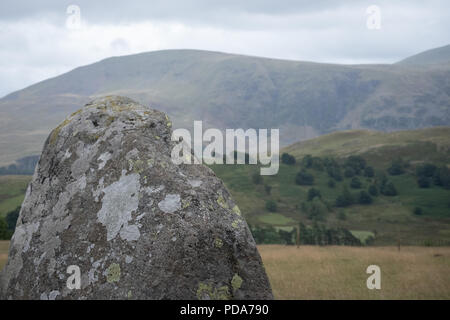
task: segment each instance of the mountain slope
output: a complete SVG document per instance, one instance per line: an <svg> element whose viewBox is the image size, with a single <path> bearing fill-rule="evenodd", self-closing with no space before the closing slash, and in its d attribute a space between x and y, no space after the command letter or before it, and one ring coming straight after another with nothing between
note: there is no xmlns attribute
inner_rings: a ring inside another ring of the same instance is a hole
<svg viewBox="0 0 450 320"><path fill-rule="evenodd" d="M397 63L401 65L418 66L429 66L433 65L446 64L450 63L450 45L448 45L443 47L432 49L407 58Z"/></svg>
<svg viewBox="0 0 450 320"><path fill-rule="evenodd" d="M412 68L402 65L339 65L279 60L194 50L168 50L111 58L86 66L77 68L60 76L46 80L11 94L0 100L0 165L4 165L24 156L40 153L43 142L51 129L83 104L99 95L118 94L128 96L142 103L169 113L176 127L192 128L193 120L203 120L204 127L229 128L280 128L280 136L282 145L309 138L337 130L366 128L381 130L411 129L440 125L450 125L450 64L444 64L437 68Z"/></svg>

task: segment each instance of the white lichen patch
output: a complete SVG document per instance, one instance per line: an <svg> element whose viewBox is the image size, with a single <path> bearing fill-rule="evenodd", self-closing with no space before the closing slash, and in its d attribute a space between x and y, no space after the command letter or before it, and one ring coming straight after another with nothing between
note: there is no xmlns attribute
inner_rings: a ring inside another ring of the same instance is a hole
<svg viewBox="0 0 450 320"><path fill-rule="evenodd" d="M138 226L136 225L127 225L123 226L120 232L120 236L123 240L130 241L134 241L138 240L140 236L140 232Z"/></svg>
<svg viewBox="0 0 450 320"><path fill-rule="evenodd" d="M167 194L163 200L158 203L158 206L163 212L168 213L172 213L176 211L181 209L181 199L179 194Z"/></svg>
<svg viewBox="0 0 450 320"><path fill-rule="evenodd" d="M64 157L64 159L66 159L70 158L72 154L69 150L68 148L65 152Z"/></svg>
<svg viewBox="0 0 450 320"><path fill-rule="evenodd" d="M159 185L161 186L151 186L144 188L144 190L143 191L149 195L155 193L157 193L163 190L164 190L165 186L163 185Z"/></svg>
<svg viewBox="0 0 450 320"><path fill-rule="evenodd" d="M106 164L111 158L112 157L111 153L107 152L101 154L97 160L100 161L98 168L99 170L103 169Z"/></svg>
<svg viewBox="0 0 450 320"><path fill-rule="evenodd" d="M107 240L109 241L115 238L123 226L127 226L129 221L132 219L132 212L137 210L139 202L138 196L140 188L139 178L139 174L132 174L126 175L126 171L122 171L122 175L120 179L108 186L103 190L104 194L102 201L102 209L97 213L98 221L107 228Z"/></svg>
<svg viewBox="0 0 450 320"><path fill-rule="evenodd" d="M202 182L201 180L189 180L188 183L194 188L201 186Z"/></svg>

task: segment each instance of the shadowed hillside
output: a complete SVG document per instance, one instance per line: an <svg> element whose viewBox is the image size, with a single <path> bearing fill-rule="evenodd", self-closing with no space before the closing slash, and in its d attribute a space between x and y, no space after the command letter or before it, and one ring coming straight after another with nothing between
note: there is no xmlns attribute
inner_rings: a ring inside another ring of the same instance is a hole
<svg viewBox="0 0 450 320"><path fill-rule="evenodd" d="M215 165L211 166L218 176L223 179L247 220L252 226L274 227L278 234L268 229L260 238L254 237L262 243L286 243L286 237L293 243L295 234L287 235L283 232L290 232L301 223L307 228L300 232L302 244L326 244L335 239L327 239L330 229L345 228L364 243L368 239L376 245L394 245L399 241L405 244L416 245L449 244L450 237L450 127L441 127L388 133L360 130L337 132L294 144L283 149L280 153L287 153L295 159L295 163L287 157L281 157L282 161L277 175L261 177L256 165L237 165L233 166ZM255 228L256 234L263 232Z"/></svg>

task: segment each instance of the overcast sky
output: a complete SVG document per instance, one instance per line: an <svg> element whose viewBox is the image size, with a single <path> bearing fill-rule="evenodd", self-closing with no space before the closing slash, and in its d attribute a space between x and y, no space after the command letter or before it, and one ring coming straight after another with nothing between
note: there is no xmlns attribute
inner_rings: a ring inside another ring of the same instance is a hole
<svg viewBox="0 0 450 320"><path fill-rule="evenodd" d="M89 64L107 57L155 50L188 48L218 51L275 58L340 63L392 63L413 54L450 43L450 0L373 0L320 1L304 0L229 0L225 1L207 0L173 0L84 1L46 0L40 1L0 0L0 96L25 87L36 82L61 74L81 65ZM380 20L374 11L366 12L371 5L376 5L380 11ZM69 5L76 5L80 10L80 21L75 11L68 10ZM379 29L368 29L367 19L372 28L379 22Z"/></svg>

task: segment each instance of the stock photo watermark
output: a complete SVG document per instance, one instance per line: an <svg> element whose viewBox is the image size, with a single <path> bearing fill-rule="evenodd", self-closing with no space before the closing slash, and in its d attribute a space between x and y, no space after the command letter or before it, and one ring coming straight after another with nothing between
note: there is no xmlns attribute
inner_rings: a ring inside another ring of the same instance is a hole
<svg viewBox="0 0 450 320"><path fill-rule="evenodd" d="M76 30L81 28L81 10L79 6L74 4L70 4L66 9L66 12L67 16L65 25L67 29L72 30Z"/></svg>
<svg viewBox="0 0 450 320"><path fill-rule="evenodd" d="M245 131L242 129L225 129L225 142L224 136L221 130L213 128L208 129L203 132L203 125L202 121L194 121L194 135L193 139L189 130L182 128L173 130L172 141L178 142L171 152L171 159L174 164L225 164L249 164L254 165L259 164L269 166L260 168L260 175L274 175L278 173L279 167L279 129L270 129L270 135L268 129L248 129ZM191 152L192 148L194 152L193 157ZM248 142L248 150L246 147L246 142ZM204 148L204 142L208 144Z"/></svg>
<svg viewBox="0 0 450 320"><path fill-rule="evenodd" d="M372 30L380 30L381 28L381 10L379 6L375 5L370 5L366 10L366 15L368 15L366 22L367 29Z"/></svg>
<svg viewBox="0 0 450 320"><path fill-rule="evenodd" d="M371 274L368 278L366 282L366 285L369 290L373 290L375 289L380 290L381 288L381 270L379 266L375 265L371 265L367 267L366 272L367 274Z"/></svg>

